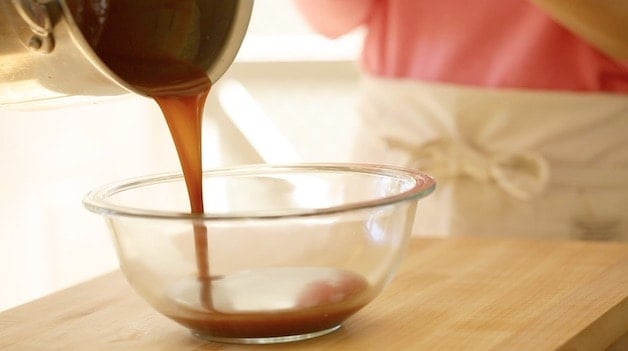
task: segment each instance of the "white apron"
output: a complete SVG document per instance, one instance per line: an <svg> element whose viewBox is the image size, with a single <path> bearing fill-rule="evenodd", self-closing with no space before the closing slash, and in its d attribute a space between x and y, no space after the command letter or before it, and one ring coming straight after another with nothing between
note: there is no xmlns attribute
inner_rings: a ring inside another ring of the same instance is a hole
<svg viewBox="0 0 628 351"><path fill-rule="evenodd" d="M436 192L420 202L414 228L414 234L436 236L467 235L523 236L551 239L587 239L628 240L628 96L620 94L545 92L518 90L484 89L411 81L365 77L362 86L363 92L360 106L363 122L354 153L354 161L390 164L423 170L435 176L438 182Z"/></svg>

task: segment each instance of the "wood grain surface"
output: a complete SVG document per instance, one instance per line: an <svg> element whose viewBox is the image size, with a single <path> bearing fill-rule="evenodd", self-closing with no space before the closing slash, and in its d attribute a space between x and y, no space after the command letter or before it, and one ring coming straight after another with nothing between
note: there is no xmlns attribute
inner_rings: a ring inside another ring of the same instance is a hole
<svg viewBox="0 0 628 351"><path fill-rule="evenodd" d="M627 344L617 340L628 333L628 244L617 243L570 242L475 238L425 239L412 239L408 252L396 277L377 299L348 320L340 330L326 336L301 342L264 346L209 343L192 337L184 328L155 312L133 292L120 272L114 272L0 314L0 350L138 350L393 350L619 350Z"/></svg>

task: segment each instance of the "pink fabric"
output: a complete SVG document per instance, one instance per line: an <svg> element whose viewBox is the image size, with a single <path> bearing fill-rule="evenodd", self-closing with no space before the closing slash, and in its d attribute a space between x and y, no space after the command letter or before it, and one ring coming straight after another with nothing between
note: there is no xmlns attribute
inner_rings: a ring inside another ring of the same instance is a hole
<svg viewBox="0 0 628 351"><path fill-rule="evenodd" d="M306 18L315 29L330 37L337 37L363 25L369 27L362 59L365 70L373 75L486 87L584 91L628 92L628 63L615 61L590 45L560 25L533 4L524 0L296 0Z"/></svg>

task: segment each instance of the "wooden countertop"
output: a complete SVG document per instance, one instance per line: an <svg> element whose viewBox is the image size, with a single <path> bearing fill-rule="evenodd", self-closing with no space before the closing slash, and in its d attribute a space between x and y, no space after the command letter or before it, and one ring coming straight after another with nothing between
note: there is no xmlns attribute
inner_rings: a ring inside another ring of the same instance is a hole
<svg viewBox="0 0 628 351"><path fill-rule="evenodd" d="M412 239L409 250L396 277L376 300L348 320L342 329L326 336L302 342L264 346L208 343L192 337L185 329L155 312L133 292L119 272L114 272L0 314L0 350L183 350L240 350L253 349L276 350L498 350L628 350L628 245L617 243L563 242L508 239L453 238L447 239L418 239Z"/></svg>

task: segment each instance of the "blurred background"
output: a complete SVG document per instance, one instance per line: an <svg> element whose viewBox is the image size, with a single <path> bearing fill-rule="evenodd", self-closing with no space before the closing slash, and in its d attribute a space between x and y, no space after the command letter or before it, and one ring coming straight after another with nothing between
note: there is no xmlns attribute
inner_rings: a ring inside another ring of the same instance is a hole
<svg viewBox="0 0 628 351"><path fill-rule="evenodd" d="M102 218L84 209L81 202L83 196L94 187L116 180L154 173L180 170L178 160L165 123L157 106L152 100L132 95L111 98L85 99L70 105L35 111L0 109L0 162L3 166L0 176L0 311L5 310L115 269L117 261L110 238ZM214 87L206 105L204 139L204 160L206 168L247 163L306 161L347 161L357 121L355 107L358 74L356 63L363 34L356 32L334 41L327 40L310 31L290 0L256 1L248 33L234 65Z"/></svg>

